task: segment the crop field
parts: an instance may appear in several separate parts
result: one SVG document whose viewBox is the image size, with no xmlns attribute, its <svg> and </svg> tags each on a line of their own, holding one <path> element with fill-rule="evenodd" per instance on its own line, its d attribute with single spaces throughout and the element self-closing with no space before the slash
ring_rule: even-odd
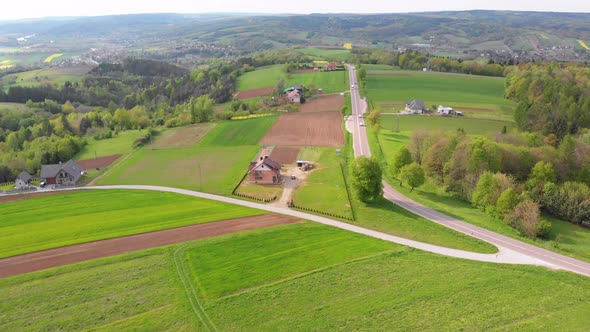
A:
<svg viewBox="0 0 590 332">
<path fill-rule="evenodd" d="M 202 140 L 198 146 L 205 147 L 251 145 L 257 145 L 262 138 L 271 127 L 277 120 L 277 116 L 267 116 L 248 119 L 226 121 L 218 123 Z"/>
<path fill-rule="evenodd" d="M 578 39 L 578 42 L 580 45 L 581 46 L 585 49 L 588 50 L 590 50 L 590 47 L 582 40 Z"/>
<path fill-rule="evenodd" d="M 441 105 L 453 107 L 459 110 L 463 108 L 472 109 L 470 115 L 475 113 L 478 109 L 487 110 L 489 114 L 482 115 L 489 118 L 495 113 L 498 118 L 505 119 L 510 119 L 514 106 L 513 102 L 504 98 L 504 78 L 429 72 L 399 71 L 390 72 L 367 75 L 367 82 L 368 97 L 370 101 L 383 106 L 381 111 L 386 112 L 391 108 L 387 104 L 394 104 L 397 113 L 407 100 L 420 99 L 424 101 L 429 109 L 434 105 Z"/>
<path fill-rule="evenodd" d="M 344 61 L 348 59 L 350 55 L 350 51 L 343 49 L 329 49 L 307 48 L 296 49 L 296 50 L 308 55 L 314 56 L 320 59 L 329 60 L 340 61 Z"/>
<path fill-rule="evenodd" d="M 281 115 L 279 119 L 262 139 L 261 144 L 295 146 L 342 146 L 344 143 L 344 133 L 342 127 L 342 118 L 340 112 L 318 112 L 290 113 Z"/>
<path fill-rule="evenodd" d="M 96 140 L 93 138 L 87 138 L 88 144 L 82 148 L 82 149 L 75 157 L 76 160 L 91 159 L 97 157 L 107 156 L 117 154 L 122 154 L 124 155 L 130 153 L 133 149 L 133 142 L 143 134 L 145 134 L 145 130 L 130 130 L 119 132 L 115 137 L 108 139 Z"/>
<path fill-rule="evenodd" d="M 58 58 L 62 57 L 65 54 L 61 53 L 57 53 L 49 56 L 44 60 L 45 63 L 49 63 Z"/>
<path fill-rule="evenodd" d="M 237 94 L 234 98 L 239 100 L 243 100 L 247 99 L 260 97 L 270 95 L 274 92 L 274 88 L 270 86 L 266 87 L 255 89 L 243 91 L 239 91 Z"/>
<path fill-rule="evenodd" d="M 177 128 L 171 128 L 166 130 L 155 138 L 154 142 L 148 145 L 148 149 L 160 149 L 183 148 L 188 148 L 193 146 L 206 136 L 209 131 L 217 125 L 213 123 L 201 123 L 199 124 Z"/>
<path fill-rule="evenodd" d="M 262 211 L 177 194 L 130 190 L 105 190 L 103 191 L 84 191 L 39 197 L 2 203 L 0 207 L 0 213 L 3 217 L 0 226 L 0 257 L 7 257 L 30 252 L 104 239 L 220 220 L 262 214 Z"/>
<path fill-rule="evenodd" d="M 4 60 L 0 60 L 0 69 L 5 69 L 14 67 L 14 61 L 9 59 L 2 59 Z"/>
<path fill-rule="evenodd" d="M 345 96 L 341 96 L 340 94 L 332 94 L 328 95 L 324 95 L 315 97 L 299 107 L 301 112 L 314 112 L 335 111 L 339 112 L 345 104 Z"/>
<path fill-rule="evenodd" d="M 301 151 L 300 155 L 298 159 L 314 162 L 315 168 L 301 186 L 296 189 L 293 198 L 294 203 L 298 206 L 327 212 L 346 217 L 353 217 L 351 206 L 348 198 L 347 191 L 340 164 L 343 160 L 336 152 L 336 148 L 314 147 L 305 147 Z"/>
<path fill-rule="evenodd" d="M 464 130 L 467 135 L 484 135 L 501 132 L 505 125 L 508 131 L 516 127 L 515 123 L 511 121 L 506 121 L 490 119 L 486 119 L 467 117 L 446 117 L 434 115 L 430 116 L 422 115 L 394 115 L 384 114 L 380 116 L 380 122 L 381 129 L 385 129 L 391 133 L 388 134 L 395 134 L 396 131 L 405 132 L 410 132 L 416 129 L 421 129 L 447 131 L 456 130 L 460 128 Z"/>
<path fill-rule="evenodd" d="M 66 81 L 75 82 L 80 82 L 83 80 L 83 76 L 93 68 L 89 66 L 76 66 L 78 67 L 58 68 L 55 67 L 32 70 L 24 72 L 7 75 L 1 79 L 5 89 L 7 89 L 11 86 L 37 86 L 43 84 L 54 84 L 63 85 Z"/>
<path fill-rule="evenodd" d="M 277 65 L 273 65 L 275 66 L 270 66 L 258 68 L 254 71 L 248 72 L 238 78 L 238 91 L 244 91 L 269 87 L 274 87 L 279 78 L 287 76 L 283 70 L 283 66 Z"/>
<path fill-rule="evenodd" d="M 241 146 L 198 147 L 192 148 L 152 150 L 145 148 L 138 150 L 104 175 L 96 182 L 101 185 L 112 184 L 138 184 L 167 186 L 202 191 L 225 195 L 231 194 L 232 189 L 241 179 L 248 169 L 249 162 L 252 160 L 259 148 L 257 145 L 239 145 Z"/>
<path fill-rule="evenodd" d="M 491 264 L 448 258 L 418 251 L 322 225 L 301 223 L 251 231 L 87 262 L 0 280 L 1 311 L 0 329 L 13 331 L 94 329 L 118 331 L 140 326 L 145 329 L 185 331 L 199 329 L 279 331 L 316 329 L 323 330 L 487 330 L 500 327 L 512 330 L 584 330 L 590 323 L 589 309 L 590 279 L 581 276 L 534 267 Z"/>
</svg>

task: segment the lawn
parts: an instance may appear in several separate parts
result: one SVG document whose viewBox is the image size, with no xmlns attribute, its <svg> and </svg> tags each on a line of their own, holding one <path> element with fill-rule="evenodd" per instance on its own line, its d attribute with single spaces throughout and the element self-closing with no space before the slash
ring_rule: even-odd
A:
<svg viewBox="0 0 590 332">
<path fill-rule="evenodd" d="M 338 61 L 345 61 L 349 58 L 350 54 L 350 50 L 338 49 L 329 49 L 307 48 L 296 49 L 296 50 L 305 54 L 317 57 L 320 59 Z"/>
<path fill-rule="evenodd" d="M 98 329 L 112 331 L 133 329 L 185 331 L 199 329 L 276 331 L 290 330 L 421 330 L 430 331 L 453 330 L 584 330 L 590 323 L 590 301 L 590 278 L 536 267 L 483 263 L 444 257 L 415 250 L 318 224 L 303 223 L 255 230 L 77 264 L 0 280 L 1 313 L 0 329 L 13 331 Z"/>
<path fill-rule="evenodd" d="M 314 162 L 314 168 L 311 173 L 301 186 L 295 191 L 293 199 L 294 203 L 298 206 L 330 213 L 340 216 L 352 218 L 353 216 L 340 163 L 344 160 L 337 154 L 335 148 L 311 147 L 306 147 L 301 150 L 298 159 Z"/>
<path fill-rule="evenodd" d="M 266 116 L 263 117 L 235 120 L 230 120 L 221 122 L 205 136 L 199 144 L 200 147 L 222 147 L 248 145 L 257 145 L 267 132 L 277 120 L 279 116 Z"/>
<path fill-rule="evenodd" d="M 99 185 L 116 184 L 135 184 L 167 186 L 202 191 L 224 195 L 230 195 L 233 188 L 237 185 L 248 169 L 249 162 L 255 157 L 259 147 L 255 145 L 240 145 L 242 146 L 201 147 L 177 149 L 150 150 L 146 148 L 138 150 L 128 158 L 106 173 L 98 181 Z"/>
<path fill-rule="evenodd" d="M 514 103 L 504 98 L 504 78 L 430 72 L 404 71 L 393 71 L 367 76 L 367 83 L 368 97 L 371 102 L 381 105 L 384 112 L 392 106 L 398 111 L 402 108 L 405 101 L 416 99 L 424 100 L 428 108 L 439 104 L 469 111 L 469 108 L 484 109 L 483 111 L 468 113 L 475 116 L 479 114 L 487 118 L 496 113 L 497 118 L 510 119 Z"/>
<path fill-rule="evenodd" d="M 384 114 L 380 116 L 380 125 L 384 132 L 385 137 L 398 134 L 396 131 L 403 132 L 405 136 L 410 134 L 413 130 L 418 129 L 449 131 L 453 131 L 461 128 L 469 135 L 485 135 L 502 131 L 504 125 L 509 132 L 516 127 L 514 122 L 489 119 L 485 119 L 468 117 L 451 117 L 419 115 L 402 115 Z"/>
<path fill-rule="evenodd" d="M 220 220 L 263 214 L 262 211 L 177 194 L 130 190 L 100 190 L 60 194 L 4 203 L 0 204 L 0 214 L 2 218 L 0 225 L 0 257 L 7 257 L 52 248 L 104 239 Z"/>
<path fill-rule="evenodd" d="M 88 144 L 82 148 L 82 150 L 75 156 L 74 160 L 80 160 L 89 159 L 97 157 L 106 156 L 117 154 L 127 154 L 133 151 L 133 142 L 143 134 L 145 134 L 146 130 L 130 130 L 119 132 L 117 135 L 110 139 L 95 140 L 94 138 L 87 138 Z"/>
<path fill-rule="evenodd" d="M 437 185 L 427 184 L 416 189 L 411 194 L 408 188 L 401 188 L 396 180 L 389 177 L 387 182 L 405 195 L 429 207 L 452 216 L 456 218 L 493 231 L 508 236 L 554 251 L 580 259 L 590 261 L 590 230 L 572 224 L 561 220 L 544 216 L 554 226 L 549 240 L 538 239 L 533 241 L 519 235 L 517 231 L 503 222 L 474 207 L 470 203 L 454 198 Z M 411 132 L 392 132 L 388 130 L 380 130 L 379 137 L 380 150 L 377 155 L 383 153 L 383 161 L 389 161 L 397 150 L 408 142 Z M 371 133 L 370 138 L 372 152 L 377 150 L 377 145 Z"/>
</svg>

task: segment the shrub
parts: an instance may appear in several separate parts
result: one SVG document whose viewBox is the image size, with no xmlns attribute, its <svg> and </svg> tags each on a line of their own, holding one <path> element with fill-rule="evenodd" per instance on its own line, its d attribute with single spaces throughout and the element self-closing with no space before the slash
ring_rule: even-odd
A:
<svg viewBox="0 0 590 332">
<path fill-rule="evenodd" d="M 515 206 L 515 209 L 506 215 L 506 221 L 523 235 L 533 239 L 539 236 L 547 236 L 551 230 L 551 224 L 546 221 L 542 222 L 540 219 L 540 213 L 539 204 L 530 200 L 526 200 Z"/>
</svg>

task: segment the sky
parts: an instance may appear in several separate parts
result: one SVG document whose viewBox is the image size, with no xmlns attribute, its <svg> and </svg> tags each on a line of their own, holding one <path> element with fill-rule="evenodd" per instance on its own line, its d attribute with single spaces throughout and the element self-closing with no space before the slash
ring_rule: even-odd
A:
<svg viewBox="0 0 590 332">
<path fill-rule="evenodd" d="M 141 13 L 196 13 L 219 12 L 274 13 L 291 13 L 295 14 L 322 13 L 388 13 L 482 9 L 507 10 L 574 12 L 590 13 L 590 0 L 450 0 L 364 0 L 360 1 L 342 0 L 335 1 L 319 0 L 271 1 L 251 0 L 126 0 L 24 0 L 20 1 L 3 1 L 0 20 L 5 20 L 57 16 L 92 16 Z"/>
</svg>

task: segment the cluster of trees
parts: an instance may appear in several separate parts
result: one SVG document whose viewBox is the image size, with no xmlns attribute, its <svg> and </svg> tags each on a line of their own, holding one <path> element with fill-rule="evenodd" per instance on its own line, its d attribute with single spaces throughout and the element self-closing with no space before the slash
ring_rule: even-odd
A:
<svg viewBox="0 0 590 332">
<path fill-rule="evenodd" d="M 485 211 L 504 220 L 525 235 L 531 237 L 547 237 L 551 226 L 540 218 L 540 211 L 544 210 L 553 215 L 576 224 L 590 224 L 590 141 L 584 136 L 576 138 L 568 135 L 555 147 L 551 138 L 537 134 L 523 133 L 498 134 L 492 138 L 466 136 L 462 129 L 455 132 L 430 132 L 422 130 L 415 130 L 407 147 L 402 147 L 389 163 L 389 172 L 395 177 L 412 188 L 421 185 L 426 177 L 439 186 Z"/>
<path fill-rule="evenodd" d="M 381 49 L 371 48 L 356 48 L 352 50 L 352 57 L 355 63 L 380 64 L 398 66 L 403 69 L 416 70 L 421 70 L 424 68 L 435 71 L 490 76 L 504 76 L 505 68 L 503 65 L 497 64 L 492 61 L 483 64 L 477 61 L 445 58 L 430 55 L 411 50 L 403 52 L 389 51 Z"/>
<path fill-rule="evenodd" d="M 559 140 L 569 134 L 575 134 L 582 128 L 590 128 L 590 66 L 579 63 L 559 63 L 537 64 L 528 63 L 514 67 L 507 71 L 505 96 L 519 103 L 515 115 L 515 121 L 521 130 L 540 132 L 546 135 L 555 135 Z"/>
</svg>

